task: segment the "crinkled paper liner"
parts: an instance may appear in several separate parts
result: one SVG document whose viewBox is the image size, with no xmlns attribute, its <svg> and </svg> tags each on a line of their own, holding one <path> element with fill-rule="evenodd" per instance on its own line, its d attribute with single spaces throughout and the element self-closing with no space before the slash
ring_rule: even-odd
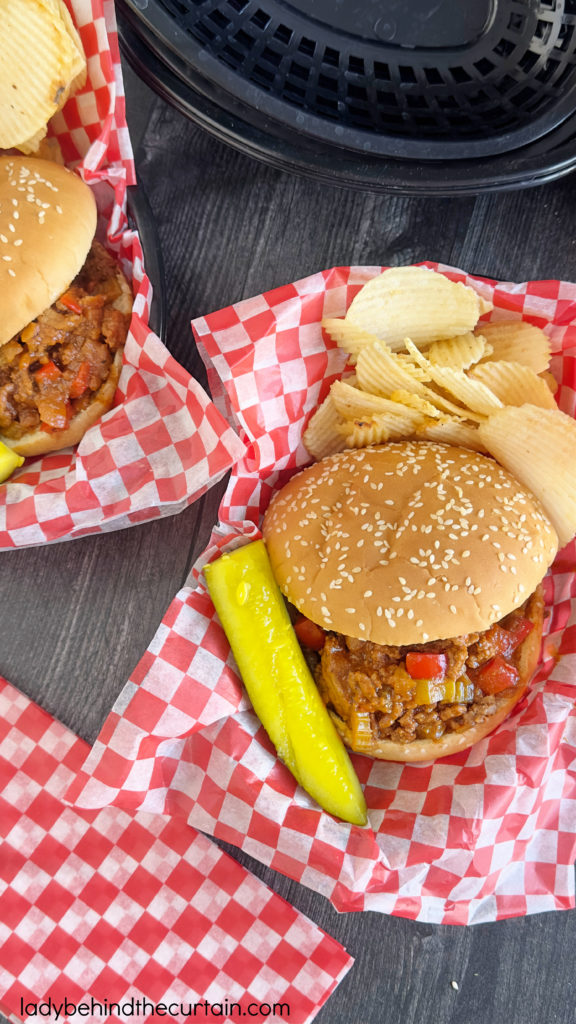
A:
<svg viewBox="0 0 576 1024">
<path fill-rule="evenodd" d="M 86 85 L 51 122 L 51 132 L 59 141 L 66 163 L 76 167 L 86 182 L 93 187 L 99 210 L 98 237 L 116 252 L 127 277 L 134 283 L 135 303 L 115 407 L 87 432 L 79 446 L 28 461 L 0 489 L 0 549 L 44 544 L 118 529 L 182 511 L 222 477 L 244 450 L 240 440 L 197 382 L 175 361 L 148 325 L 152 288 L 144 270 L 141 244 L 136 232 L 129 229 L 126 212 L 126 187 L 136 181 L 127 123 L 113 3 L 108 0 L 72 0 L 71 10 L 87 55 L 88 77 Z"/>
<path fill-rule="evenodd" d="M 353 756 L 369 808 L 369 827 L 361 828 L 341 823 L 319 810 L 276 757 L 242 690 L 227 643 L 200 575 L 201 565 L 218 551 L 258 536 L 258 522 L 274 490 L 308 459 L 301 441 L 304 424 L 344 368 L 346 358 L 320 331 L 322 316 L 342 316 L 361 285 L 382 268 L 335 268 L 194 321 L 193 328 L 207 364 L 213 396 L 248 447 L 245 457 L 236 464 L 220 510 L 220 522 L 187 585 L 175 598 L 148 649 L 123 690 L 79 776 L 66 795 L 82 807 L 118 806 L 185 816 L 195 827 L 232 843 L 273 868 L 324 894 L 340 911 L 375 910 L 428 922 L 470 924 L 574 906 L 574 863 L 576 841 L 575 587 L 575 543 L 559 554 L 545 582 L 547 610 L 542 662 L 528 693 L 506 722 L 469 750 L 434 763 L 406 765 Z M 452 268 L 427 264 L 471 285 L 495 303 L 491 319 L 524 318 L 544 328 L 551 338 L 560 407 L 573 416 L 575 395 L 576 285 L 555 281 L 509 284 L 474 278 Z"/>
<path fill-rule="evenodd" d="M 62 794 L 87 755 L 88 746 L 19 691 L 0 678 L 0 1008 L 12 1021 L 48 1019 L 74 1022 L 87 1014 L 76 1006 L 88 1005 L 90 1021 L 150 1020 L 162 1015 L 174 1020 L 236 1020 L 283 1003 L 289 1007 L 278 1014 L 296 1024 L 309 1023 L 354 962 L 341 946 L 205 837 L 172 818 L 108 807 L 94 811 L 76 810 L 62 803 Z M 164 1014 L 151 1012 L 150 1005 L 164 1004 Z M 226 1014 L 223 1010 L 236 1002 L 242 1008 Z M 110 1008 L 114 1002 L 122 1007 L 119 1013 Z"/>
</svg>

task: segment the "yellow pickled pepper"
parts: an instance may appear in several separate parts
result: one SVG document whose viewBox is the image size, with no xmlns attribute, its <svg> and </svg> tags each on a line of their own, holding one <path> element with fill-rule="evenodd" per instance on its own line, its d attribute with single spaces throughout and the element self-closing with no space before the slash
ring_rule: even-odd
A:
<svg viewBox="0 0 576 1024">
<path fill-rule="evenodd" d="M 11 448 L 0 442 L 0 483 L 8 479 L 15 470 L 24 463 L 24 458 L 16 454 Z"/>
<path fill-rule="evenodd" d="M 245 545 L 207 565 L 204 570 L 210 594 L 228 639 L 253 707 L 281 758 L 303 788 L 329 813 L 352 824 L 364 825 L 366 821 L 366 805 L 361 787 L 348 755 L 317 689 L 296 637 L 283 599 L 273 575 L 264 542 L 260 540 Z"/>
</svg>

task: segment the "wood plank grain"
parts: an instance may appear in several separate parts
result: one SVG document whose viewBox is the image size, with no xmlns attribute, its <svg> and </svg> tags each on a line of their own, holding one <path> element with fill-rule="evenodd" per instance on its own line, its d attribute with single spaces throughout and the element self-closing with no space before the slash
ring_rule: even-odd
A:
<svg viewBox="0 0 576 1024">
<path fill-rule="evenodd" d="M 93 742 L 122 687 L 148 645 L 170 601 L 183 584 L 193 560 L 205 546 L 217 514 L 217 504 L 223 488 L 223 482 L 180 515 L 127 530 L 56 545 L 0 554 L 0 674 L 43 706 L 84 739 Z"/>
</svg>

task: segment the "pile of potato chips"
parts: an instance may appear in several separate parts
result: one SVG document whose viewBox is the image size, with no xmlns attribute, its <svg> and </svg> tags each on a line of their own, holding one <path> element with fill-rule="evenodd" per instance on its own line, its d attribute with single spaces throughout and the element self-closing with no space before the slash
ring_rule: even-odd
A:
<svg viewBox="0 0 576 1024">
<path fill-rule="evenodd" d="M 576 533 L 576 422 L 558 409 L 553 395 L 557 385 L 549 371 L 550 347 L 546 333 L 524 321 L 478 322 L 492 307 L 471 288 L 424 267 L 391 268 L 368 282 L 355 297 L 343 319 L 324 319 L 321 327 L 349 354 L 355 373 L 333 384 L 328 396 L 309 422 L 303 440 L 310 454 L 317 460 L 337 451 L 382 443 L 389 440 L 424 439 L 459 445 L 492 455 L 541 501 L 564 546 Z"/>
<path fill-rule="evenodd" d="M 64 105 L 70 95 L 86 82 L 86 61 L 81 41 L 63 0 L 0 0 L 0 149 L 16 148 L 26 154 L 37 153 L 46 132 L 48 122 Z"/>
</svg>

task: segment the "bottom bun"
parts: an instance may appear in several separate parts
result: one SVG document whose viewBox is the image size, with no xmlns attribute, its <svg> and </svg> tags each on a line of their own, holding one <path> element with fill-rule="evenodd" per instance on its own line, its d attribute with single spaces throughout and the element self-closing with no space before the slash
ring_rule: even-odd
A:
<svg viewBox="0 0 576 1024">
<path fill-rule="evenodd" d="M 112 406 L 117 388 L 122 365 L 123 351 L 118 349 L 110 369 L 109 375 L 94 395 L 89 405 L 72 419 L 66 429 L 49 432 L 42 429 L 38 429 L 17 439 L 13 439 L 1 436 L 2 442 L 24 458 L 42 455 L 78 444 L 88 429 L 102 417 Z"/>
<path fill-rule="evenodd" d="M 336 727 L 347 747 L 357 753 L 361 753 L 377 759 L 402 762 L 416 762 L 431 761 L 446 757 L 468 748 L 493 731 L 511 712 L 523 695 L 537 667 L 539 661 L 543 626 L 543 600 L 533 601 L 533 606 L 530 617 L 534 627 L 519 649 L 516 665 L 520 676 L 519 686 L 495 696 L 495 704 L 493 712 L 481 722 L 467 728 L 444 734 L 439 740 L 427 739 L 402 743 L 391 740 L 367 740 L 355 745 L 351 742 L 351 731 L 347 723 L 332 711 L 330 713 Z"/>
</svg>

